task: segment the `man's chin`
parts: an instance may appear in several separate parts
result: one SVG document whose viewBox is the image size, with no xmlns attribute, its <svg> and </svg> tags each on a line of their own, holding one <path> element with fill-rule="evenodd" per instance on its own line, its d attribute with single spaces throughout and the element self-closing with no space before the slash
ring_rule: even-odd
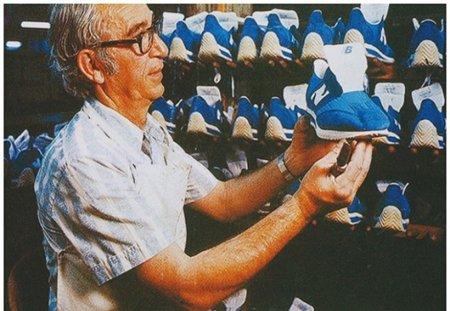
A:
<svg viewBox="0 0 450 311">
<path fill-rule="evenodd" d="M 161 84 L 160 84 L 152 89 L 151 90 L 149 96 L 151 101 L 155 100 L 163 96 L 165 89 L 163 85 Z"/>
</svg>

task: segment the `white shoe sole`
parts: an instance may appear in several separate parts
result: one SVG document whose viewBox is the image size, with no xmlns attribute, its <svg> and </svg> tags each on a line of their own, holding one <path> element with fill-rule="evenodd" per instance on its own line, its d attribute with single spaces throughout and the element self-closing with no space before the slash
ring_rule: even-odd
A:
<svg viewBox="0 0 450 311">
<path fill-rule="evenodd" d="M 344 44 L 351 43 L 359 43 L 363 45 L 366 49 L 366 56 L 372 58 L 376 58 L 381 61 L 387 63 L 394 63 L 395 60 L 393 58 L 389 57 L 381 52 L 381 51 L 371 44 L 365 43 L 363 35 L 357 30 L 355 29 L 350 29 L 346 34 L 344 38 Z M 369 54 L 367 50 L 368 49 L 373 50 L 377 52 L 381 57 L 377 57 Z"/>
<path fill-rule="evenodd" d="M 219 45 L 214 37 L 211 33 L 205 33 L 202 37 L 200 48 L 199 47 L 198 59 L 203 62 L 211 62 L 215 61 L 224 60 L 232 61 L 233 60 L 228 57 L 226 57 L 221 54 Z"/>
<path fill-rule="evenodd" d="M 180 38 L 174 38 L 172 42 L 170 47 L 170 51 L 168 57 L 168 59 L 174 61 L 178 61 L 190 63 L 192 62 L 189 58 L 188 54 L 189 54 L 183 42 Z"/>
<path fill-rule="evenodd" d="M 281 60 L 292 60 L 288 57 L 284 56 L 282 50 L 284 49 L 290 53 L 292 53 L 292 51 L 281 46 L 279 40 L 277 36 L 274 32 L 267 32 L 264 37 L 262 43 L 260 57 L 266 60 L 276 61 Z"/>
<path fill-rule="evenodd" d="M 324 46 L 322 38 L 316 33 L 310 33 L 306 37 L 302 52 L 301 59 L 301 60 L 306 61 L 313 61 L 317 59 L 325 59 L 324 51 L 323 48 Z"/>
<path fill-rule="evenodd" d="M 439 53 L 438 49 L 436 45 L 433 41 L 429 40 L 425 40 L 420 43 L 415 52 L 411 66 L 412 67 L 443 67 L 441 62 Z"/>
<path fill-rule="evenodd" d="M 249 37 L 243 37 L 240 43 L 238 51 L 237 60 L 239 62 L 253 62 L 256 60 L 257 56 L 257 49 L 254 41 Z"/>
<path fill-rule="evenodd" d="M 291 139 L 290 138 L 289 140 L 284 132 L 283 127 L 280 121 L 275 117 L 271 116 L 268 120 L 266 126 L 265 137 L 267 140 L 276 141 L 291 141 Z"/>
<path fill-rule="evenodd" d="M 206 123 L 203 117 L 200 113 L 196 112 L 195 112 L 190 115 L 187 128 L 187 132 L 191 134 L 204 134 L 209 135 L 209 134 L 206 127 Z"/>
<path fill-rule="evenodd" d="M 377 222 L 374 227 L 379 229 L 395 231 L 400 232 L 404 232 L 407 230 L 405 230 L 403 225 L 403 221 L 400 210 L 397 207 L 393 206 L 386 206 L 381 213 Z"/>
<path fill-rule="evenodd" d="M 242 117 L 238 117 L 235 121 L 232 133 L 233 138 L 249 140 L 256 140 L 256 138 L 254 138 L 254 134 L 256 134 L 256 130 L 252 129 L 250 124 L 248 120 L 246 118 Z"/>
<path fill-rule="evenodd" d="M 410 147 L 429 147 L 437 149 L 443 149 L 439 145 L 439 140 L 440 136 L 438 135 L 437 130 L 433 123 L 428 120 L 421 120 L 417 125 L 412 135 L 411 140 Z"/>
</svg>

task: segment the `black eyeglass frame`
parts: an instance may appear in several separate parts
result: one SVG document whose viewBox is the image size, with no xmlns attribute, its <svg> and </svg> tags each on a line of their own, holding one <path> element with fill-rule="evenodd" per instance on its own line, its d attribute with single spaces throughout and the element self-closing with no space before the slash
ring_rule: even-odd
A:
<svg viewBox="0 0 450 311">
<path fill-rule="evenodd" d="M 139 50 L 141 54 L 146 54 L 151 48 L 153 44 L 155 34 L 156 35 L 158 35 L 157 27 L 152 26 L 147 29 L 136 37 L 131 39 L 112 40 L 99 42 L 95 44 L 88 47 L 88 48 L 111 47 L 125 45 L 131 45 L 137 43 L 139 47 Z M 148 32 L 149 38 L 148 48 L 144 51 L 142 43 L 144 37 Z"/>
</svg>

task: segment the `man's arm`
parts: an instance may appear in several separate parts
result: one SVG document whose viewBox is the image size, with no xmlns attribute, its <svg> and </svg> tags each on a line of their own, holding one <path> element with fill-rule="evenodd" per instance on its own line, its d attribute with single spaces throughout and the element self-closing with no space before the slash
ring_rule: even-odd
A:
<svg viewBox="0 0 450 311">
<path fill-rule="evenodd" d="M 193 208 L 217 220 L 225 222 L 229 222 L 251 213 L 267 202 L 279 192 L 284 187 L 288 185 L 277 166 L 276 159 L 262 168 L 252 173 L 220 183 L 213 191 L 203 198 L 191 204 Z M 290 172 L 298 176 L 302 175 L 308 170 L 311 165 L 330 151 L 336 144 L 336 142 L 320 140 L 316 136 L 313 128 L 309 125 L 309 121 L 304 117 L 296 124 L 293 141 L 285 153 L 285 159 L 286 165 Z"/>
<path fill-rule="evenodd" d="M 303 180 L 302 185 L 293 198 L 285 203 L 261 221 L 237 236 L 217 246 L 191 257 L 186 256 L 181 249 L 175 245 L 169 247 L 133 270 L 138 279 L 144 284 L 158 290 L 183 306 L 192 309 L 209 309 L 239 289 L 273 259 L 292 238 L 296 235 L 319 213 L 325 213 L 351 203 L 357 190 L 364 180 L 370 166 L 372 147 L 364 143 L 359 143 L 345 172 L 337 178 L 331 175 L 331 169 L 335 162 L 341 145 L 311 168 Z"/>
</svg>

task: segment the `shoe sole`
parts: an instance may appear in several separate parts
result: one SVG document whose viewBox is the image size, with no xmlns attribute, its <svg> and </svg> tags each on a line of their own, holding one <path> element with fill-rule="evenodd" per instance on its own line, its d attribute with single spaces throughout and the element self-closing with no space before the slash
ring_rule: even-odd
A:
<svg viewBox="0 0 450 311">
<path fill-rule="evenodd" d="M 361 222 L 361 221 L 363 217 L 362 215 L 358 213 L 354 213 L 350 214 L 347 208 L 343 208 L 332 212 L 325 215 L 325 219 L 329 221 L 348 225 L 355 225 Z M 358 217 L 360 221 L 357 221 L 353 222 L 350 217 Z"/>
<path fill-rule="evenodd" d="M 246 118 L 242 117 L 237 117 L 235 121 L 232 133 L 233 138 L 249 140 L 257 140 L 254 136 L 256 130 L 252 130 L 251 126 L 249 122 Z"/>
<path fill-rule="evenodd" d="M 291 141 L 291 139 L 288 139 L 285 134 L 283 130 L 283 127 L 280 121 L 275 117 L 271 116 L 268 120 L 266 126 L 265 137 L 267 140 L 280 141 Z"/>
<path fill-rule="evenodd" d="M 313 61 L 317 59 L 325 59 L 325 57 L 323 49 L 324 46 L 322 38 L 316 33 L 311 33 L 306 36 L 306 37 L 304 45 L 302 51 L 301 60 L 305 61 L 306 62 Z"/>
<path fill-rule="evenodd" d="M 443 66 L 439 57 L 439 53 L 438 49 L 436 45 L 433 41 L 429 40 L 425 40 L 420 43 L 415 52 L 411 67 L 443 67 Z"/>
<path fill-rule="evenodd" d="M 198 55 L 198 59 L 203 62 L 226 61 L 233 61 L 230 59 L 226 58 L 221 54 L 219 46 L 216 40 L 212 34 L 210 33 L 206 33 L 202 36 L 201 43 Z"/>
<path fill-rule="evenodd" d="M 315 128 L 316 134 L 319 138 L 330 140 L 335 140 L 355 138 L 371 138 L 385 136 L 389 135 L 389 130 L 362 131 L 348 131 L 328 130 L 322 129 L 317 125 L 315 113 L 308 108 L 307 107 L 306 111 L 311 117 L 311 125 Z"/>
<path fill-rule="evenodd" d="M 171 123 L 166 121 L 162 113 L 158 111 L 154 110 L 151 114 L 154 119 L 165 129 L 170 133 L 175 132 L 175 124 Z M 173 130 L 169 129 L 169 126 L 173 128 Z"/>
<path fill-rule="evenodd" d="M 390 141 L 387 136 L 377 137 L 373 138 L 372 142 L 375 144 L 382 144 L 393 145 L 397 145 L 400 143 L 400 139 L 397 134 L 391 133 L 388 136 L 392 138 L 396 139 L 396 141 Z"/>
<path fill-rule="evenodd" d="M 237 60 L 239 62 L 250 62 L 250 63 L 255 61 L 257 57 L 257 50 L 255 42 L 249 37 L 245 36 L 247 37 L 242 38 L 241 42 L 240 42 L 238 51 Z"/>
<path fill-rule="evenodd" d="M 363 45 L 366 49 L 366 56 L 372 58 L 376 58 L 381 61 L 387 63 L 394 63 L 394 59 L 385 55 L 378 49 L 370 44 L 366 43 L 363 36 L 359 31 L 355 29 L 350 29 L 345 35 L 344 40 L 344 44 L 351 43 L 359 43 Z M 377 57 L 368 53 L 369 50 L 375 51 L 377 53 L 382 57 Z"/>
<path fill-rule="evenodd" d="M 436 128 L 432 122 L 428 120 L 421 120 L 417 125 L 412 135 L 411 140 L 410 147 L 429 147 L 437 149 L 443 149 L 439 145 L 439 136 Z"/>
<path fill-rule="evenodd" d="M 403 225 L 403 221 L 400 210 L 397 207 L 393 206 L 386 206 L 381 213 L 374 227 L 380 229 L 384 230 L 388 230 L 400 232 L 404 232 L 407 230 L 405 230 Z"/>
<path fill-rule="evenodd" d="M 188 52 L 183 42 L 180 38 L 174 38 L 172 42 L 170 47 L 170 51 L 168 57 L 169 60 L 176 61 L 180 61 L 189 63 L 193 62 L 189 59 L 188 54 Z"/>
<path fill-rule="evenodd" d="M 205 120 L 203 116 L 198 112 L 194 112 L 190 115 L 187 128 L 187 133 L 192 134 L 206 134 L 204 135 L 219 137 L 220 135 L 220 130 L 216 127 L 208 124 Z M 208 131 L 208 127 L 212 132 Z"/>
<path fill-rule="evenodd" d="M 261 49 L 260 57 L 266 60 L 272 61 L 287 60 L 291 61 L 291 59 L 283 55 L 282 50 L 283 49 L 276 34 L 273 32 L 267 32 L 264 37 Z"/>
</svg>

